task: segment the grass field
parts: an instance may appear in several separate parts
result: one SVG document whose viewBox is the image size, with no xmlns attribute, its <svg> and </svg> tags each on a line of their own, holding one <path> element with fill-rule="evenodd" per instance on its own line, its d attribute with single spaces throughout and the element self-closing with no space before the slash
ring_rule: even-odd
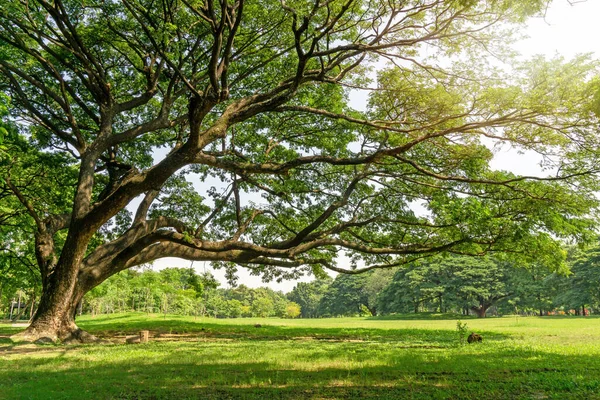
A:
<svg viewBox="0 0 600 400">
<path fill-rule="evenodd" d="M 223 320 L 140 314 L 116 314 L 105 317 L 83 317 L 78 320 L 83 328 L 113 342 L 108 344 L 69 346 L 52 345 L 12 344 L 7 336 L 22 329 L 0 324 L 0 399 L 358 399 L 362 398 L 407 399 L 600 399 L 600 317 L 512 317 L 464 320 L 471 330 L 483 334 L 483 343 L 464 345 L 459 343 L 455 319 L 432 315 L 419 319 L 388 319 L 349 318 L 306 320 L 256 319 Z M 151 342 L 146 344 L 124 344 L 125 336 L 134 334 L 143 329 L 151 330 Z"/>
</svg>

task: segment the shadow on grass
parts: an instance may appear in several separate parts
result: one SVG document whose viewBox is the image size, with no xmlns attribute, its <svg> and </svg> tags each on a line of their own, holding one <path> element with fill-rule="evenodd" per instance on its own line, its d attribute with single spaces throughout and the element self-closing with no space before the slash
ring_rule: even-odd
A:
<svg viewBox="0 0 600 400">
<path fill-rule="evenodd" d="M 314 353 L 317 357 L 310 363 L 300 357 L 294 362 L 288 358 L 282 361 L 275 357 L 268 358 L 268 352 L 277 348 L 285 359 L 285 351 L 300 351 L 292 347 L 261 347 L 258 356 L 244 354 L 257 350 L 250 342 L 241 348 L 235 345 L 206 346 L 198 343 L 181 343 L 165 346 L 153 343 L 143 346 L 98 346 L 85 348 L 68 356 L 49 358 L 19 358 L 11 368 L 8 362 L 0 366 L 0 398 L 58 399 L 62 398 L 127 399 L 308 399 L 312 398 L 343 399 L 376 398 L 388 399 L 483 398 L 592 398 L 600 389 L 599 367 L 596 357 L 583 355 L 569 356 L 531 350 L 499 348 L 486 352 L 484 357 L 472 353 L 474 347 L 453 353 L 451 358 L 446 358 L 435 352 L 413 352 L 391 347 L 385 352 L 376 352 L 369 358 L 368 350 L 363 360 L 352 354 L 347 344 L 301 349 L 301 353 Z"/>
<path fill-rule="evenodd" d="M 101 338 L 108 339 L 138 334 L 140 330 L 150 330 L 150 337 L 169 337 L 174 340 L 178 338 L 219 339 L 227 339 L 243 341 L 303 340 L 368 342 L 372 341 L 383 342 L 395 342 L 406 347 L 451 347 L 456 345 L 458 341 L 458 334 L 456 330 L 447 329 L 386 328 L 334 327 L 330 328 L 306 326 L 280 325 L 270 325 L 263 320 L 260 327 L 256 327 L 250 323 L 241 324 L 237 320 L 213 322 L 214 320 L 195 321 L 175 318 L 168 319 L 156 318 L 122 318 L 118 317 L 113 319 L 104 319 L 96 321 L 88 319 L 79 323 L 82 328 Z M 505 340 L 509 335 L 487 331 L 478 331 L 484 336 L 484 340 Z"/>
<path fill-rule="evenodd" d="M 474 315 L 466 315 L 454 313 L 429 313 L 424 312 L 420 313 L 394 314 L 387 315 L 375 316 L 364 318 L 368 320 L 381 320 L 385 321 L 402 320 L 457 320 L 478 319 L 478 317 Z M 558 320 L 563 319 L 596 319 L 600 318 L 600 315 L 577 316 L 575 315 L 549 315 L 541 316 L 537 315 L 529 316 L 524 316 L 507 314 L 507 315 L 492 316 L 488 315 L 484 319 L 505 318 L 513 317 L 534 318 L 547 319 L 551 320 L 554 319 Z"/>
<path fill-rule="evenodd" d="M 424 313 L 418 313 L 396 314 L 386 315 L 367 317 L 366 320 L 458 320 L 475 319 L 478 317 L 471 315 L 465 315 L 454 313 Z"/>
<path fill-rule="evenodd" d="M 0 325 L 0 341 L 1 341 L 6 338 L 23 330 L 24 330 L 24 327 L 13 327 L 9 325 Z"/>
<path fill-rule="evenodd" d="M 564 319 L 573 319 L 571 320 L 578 319 L 582 320 L 589 319 L 599 319 L 600 315 L 595 314 L 597 315 L 589 315 L 585 316 L 577 315 L 547 315 L 541 316 L 537 315 L 533 316 L 536 317 L 540 319 L 547 319 L 551 320 L 555 319 L 559 320 Z"/>
<path fill-rule="evenodd" d="M 4 354 L 0 352 L 0 399 L 198 399 L 357 399 L 361 398 L 406 399 L 460 398 L 464 399 L 549 398 L 597 398 L 600 390 L 600 363 L 598 355 L 553 353 L 549 346 L 540 350 L 508 340 L 509 335 L 483 331 L 484 343 L 461 347 L 457 345 L 458 337 L 455 329 L 378 328 L 374 327 L 320 327 L 285 325 L 269 325 L 269 320 L 260 320 L 261 328 L 255 328 L 252 320 L 194 320 L 177 317 L 150 317 L 145 314 L 128 314 L 105 318 L 83 318 L 78 325 L 94 334 L 105 337 L 137 333 L 141 330 L 150 330 L 152 336 L 172 334 L 186 336 L 186 341 L 154 341 L 143 345 L 22 346 L 8 345 Z M 0 327 L 16 334 L 20 328 Z"/>
<path fill-rule="evenodd" d="M 318 327 L 285 325 L 269 325 L 263 319 L 260 327 L 256 327 L 249 321 L 232 320 L 228 321 L 207 319 L 200 321 L 185 319 L 176 316 L 166 319 L 155 317 L 150 318 L 146 315 L 129 314 L 121 316 L 107 317 L 96 319 L 84 319 L 79 323 L 80 327 L 102 339 L 106 339 L 115 343 L 123 343 L 127 336 L 138 335 L 140 330 L 150 330 L 150 341 L 165 343 L 172 342 L 214 342 L 218 347 L 225 341 L 233 341 L 239 343 L 255 342 L 259 347 L 264 343 L 283 341 L 310 342 L 318 346 L 321 343 L 347 343 L 349 351 L 356 345 L 377 343 L 393 345 L 397 349 L 450 349 L 459 345 L 458 331 L 451 329 L 431 329 L 405 328 Z M 50 348 L 57 352 L 61 346 L 50 344 L 46 346 L 42 345 L 24 350 L 6 336 L 0 338 L 0 355 L 9 355 L 23 353 L 47 352 Z M 504 340 L 510 336 L 496 332 L 480 331 L 485 341 L 495 342 Z M 11 333 L 16 333 L 21 329 L 15 328 Z M 78 346 L 68 346 L 73 348 Z"/>
</svg>

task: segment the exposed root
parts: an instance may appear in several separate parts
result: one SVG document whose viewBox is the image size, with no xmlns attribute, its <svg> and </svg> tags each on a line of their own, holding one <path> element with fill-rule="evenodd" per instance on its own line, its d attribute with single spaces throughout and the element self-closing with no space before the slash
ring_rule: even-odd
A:
<svg viewBox="0 0 600 400">
<path fill-rule="evenodd" d="M 61 337 L 61 341 L 66 344 L 83 343 L 99 343 L 100 339 L 93 335 L 77 327 L 74 331 L 71 331 L 66 337 Z"/>
<path fill-rule="evenodd" d="M 94 343 L 101 342 L 98 338 L 81 329 L 74 324 L 74 323 L 60 329 L 41 329 L 31 326 L 19 333 L 11 336 L 10 339 L 14 342 L 26 342 L 39 344 L 58 343 L 71 344 Z"/>
<path fill-rule="evenodd" d="M 16 343 L 34 343 L 38 344 L 51 343 L 58 343 L 58 335 L 54 332 L 49 331 L 45 332 L 40 331 L 33 328 L 27 328 L 27 329 L 10 337 L 11 340 Z"/>
</svg>

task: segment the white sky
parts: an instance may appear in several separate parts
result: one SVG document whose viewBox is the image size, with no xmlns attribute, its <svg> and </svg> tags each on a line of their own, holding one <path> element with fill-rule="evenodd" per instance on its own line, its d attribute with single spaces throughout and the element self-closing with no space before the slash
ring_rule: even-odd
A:
<svg viewBox="0 0 600 400">
<path fill-rule="evenodd" d="M 568 59 L 580 53 L 595 53 L 596 58 L 600 53 L 600 0 L 577 1 L 571 0 L 554 0 L 544 18 L 536 18 L 529 21 L 525 30 L 529 38 L 515 44 L 514 48 L 526 57 L 541 54 L 550 57 L 561 55 Z M 491 166 L 497 169 L 508 169 L 518 174 L 531 174 L 539 170 L 539 159 L 531 154 L 517 154 L 509 149 L 505 149 L 496 154 Z M 238 284 L 244 284 L 251 287 L 266 286 L 289 293 L 298 281 L 272 282 L 265 284 L 260 277 L 250 276 L 245 269 L 239 268 L 239 275 Z M 155 268 L 160 269 L 167 267 L 188 267 L 192 264 L 184 259 L 166 258 L 154 262 Z M 225 280 L 223 270 L 211 270 L 209 263 L 198 262 L 192 263 L 198 272 L 211 271 L 224 287 L 228 287 Z M 305 276 L 301 281 L 308 281 L 313 279 Z"/>
<path fill-rule="evenodd" d="M 600 54 L 600 25 L 598 21 L 600 14 L 600 0 L 575 1 L 571 0 L 554 0 L 544 18 L 536 18 L 529 21 L 525 32 L 529 38 L 515 44 L 514 49 L 518 51 L 525 57 L 529 57 L 540 54 L 550 58 L 557 56 L 562 56 L 567 59 L 583 53 L 595 53 L 594 57 L 598 58 Z M 540 157 L 531 152 L 519 155 L 507 148 L 496 154 L 491 164 L 492 168 L 510 170 L 517 174 L 532 175 L 539 170 Z"/>
</svg>

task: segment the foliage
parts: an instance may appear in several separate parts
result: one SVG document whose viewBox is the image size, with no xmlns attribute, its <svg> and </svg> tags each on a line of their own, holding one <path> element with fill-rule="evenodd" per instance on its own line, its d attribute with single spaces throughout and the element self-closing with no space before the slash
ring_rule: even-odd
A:
<svg viewBox="0 0 600 400">
<path fill-rule="evenodd" d="M 286 299 L 283 293 L 274 291 L 268 288 L 249 288 L 244 285 L 229 289 L 218 289 L 218 283 L 210 273 L 197 274 L 192 268 L 176 268 L 172 267 L 163 269 L 157 272 L 152 270 L 128 270 L 114 275 L 88 293 L 84 300 L 82 311 L 91 313 L 92 315 L 136 311 L 155 313 L 203 316 L 209 316 L 219 318 L 265 317 L 297 318 L 302 310 L 299 305 Z"/>
<path fill-rule="evenodd" d="M 359 308 L 359 316 L 373 316 L 372 312 L 371 311 L 366 305 L 362 304 L 361 304 Z"/>
<path fill-rule="evenodd" d="M 173 313 L 185 315 L 198 315 L 201 311 L 206 290 L 216 289 L 216 282 L 210 274 L 197 275 L 192 268 L 166 268 L 160 271 L 144 270 L 140 272 L 133 270 L 128 270 L 112 276 L 103 284 L 91 290 L 84 300 L 83 310 L 93 314 L 121 312 L 130 310 L 150 313 L 154 312 Z"/>
<path fill-rule="evenodd" d="M 377 315 L 378 309 L 376 305 L 376 301 L 380 291 L 384 289 L 391 281 L 395 270 L 375 270 L 360 274 L 355 274 L 349 275 L 343 274 L 337 275 L 335 279 L 328 287 L 320 301 L 319 310 L 319 315 L 330 316 Z"/>
<path fill-rule="evenodd" d="M 297 303 L 301 308 L 301 314 L 302 318 L 315 318 L 320 316 L 320 303 L 323 296 L 326 292 L 332 280 L 330 277 L 325 279 L 316 279 L 310 282 L 301 282 L 297 283 L 291 292 L 287 294 L 287 298 L 291 301 Z"/>
<path fill-rule="evenodd" d="M 288 318 L 296 318 L 300 316 L 301 314 L 301 307 L 297 303 L 291 302 L 287 304 L 285 312 L 285 317 Z"/>
<path fill-rule="evenodd" d="M 468 325 L 465 321 L 465 323 L 459 320 L 456 323 L 456 329 L 457 331 L 459 344 L 462 345 L 466 344 L 466 340 L 468 335 Z"/>
<path fill-rule="evenodd" d="M 366 283 L 370 273 L 351 275 L 342 274 L 338 275 L 325 292 L 320 302 L 320 314 L 326 316 L 355 316 L 360 314 L 361 310 L 361 306 L 368 306 L 368 298 L 363 289 Z"/>
<path fill-rule="evenodd" d="M 562 306 L 567 310 L 575 309 L 578 314 L 582 308 L 589 307 L 600 308 L 600 248 L 595 246 L 585 250 L 572 249 L 570 256 L 571 272 L 570 276 L 555 276 L 554 282 L 559 288 L 555 300 L 556 304 Z"/>
<path fill-rule="evenodd" d="M 451 256 L 433 258 L 426 261 L 415 263 L 406 268 L 400 269 L 396 274 L 391 284 L 382 291 L 378 299 L 379 308 L 381 312 L 386 313 L 417 311 L 434 304 L 440 313 L 453 309 L 457 309 L 467 313 L 471 309 L 483 317 L 487 309 L 501 300 L 515 295 L 510 279 L 516 267 L 511 264 L 486 257 L 478 258 Z"/>
</svg>

